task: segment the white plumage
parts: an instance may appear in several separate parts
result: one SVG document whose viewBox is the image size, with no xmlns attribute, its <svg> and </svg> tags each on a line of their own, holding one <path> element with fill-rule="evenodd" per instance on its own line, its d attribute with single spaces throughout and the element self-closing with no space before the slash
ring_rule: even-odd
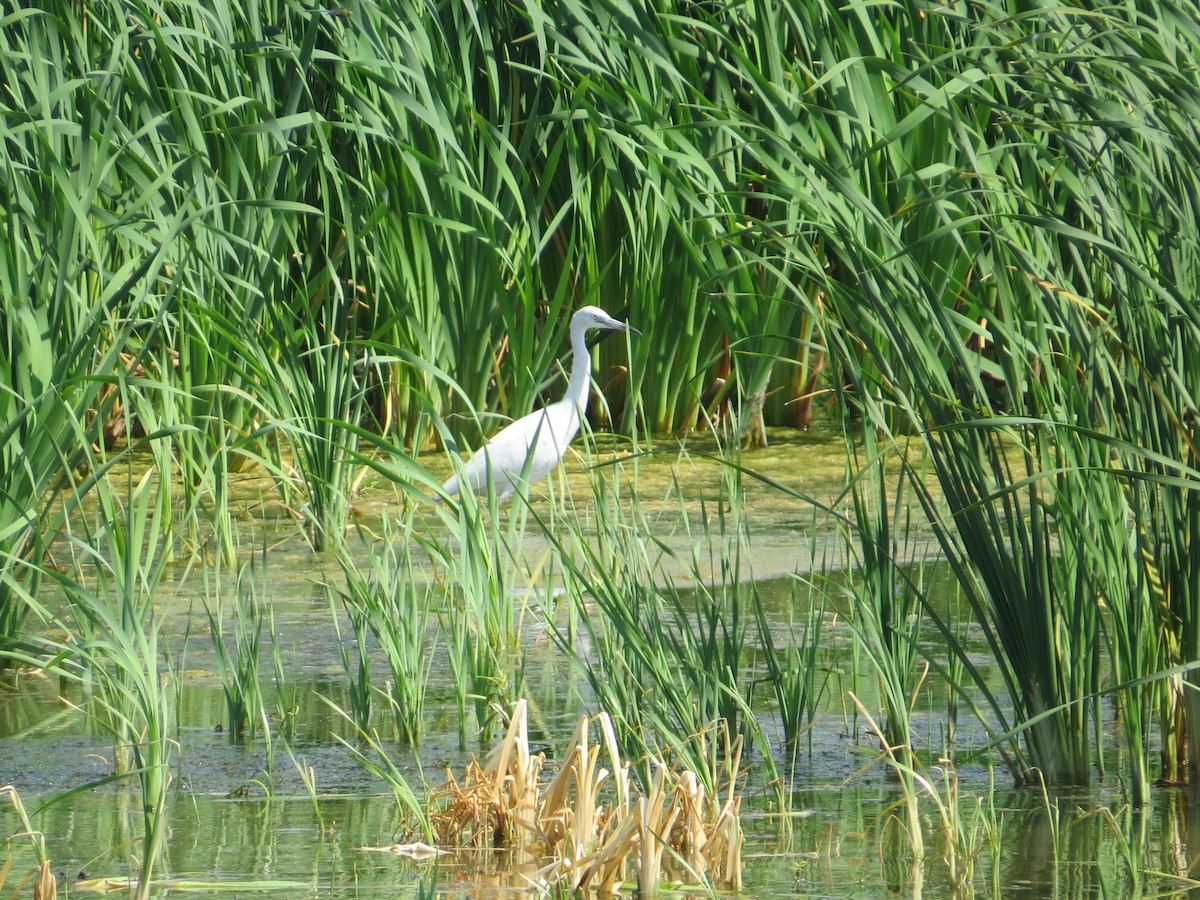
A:
<svg viewBox="0 0 1200 900">
<path fill-rule="evenodd" d="M 627 324 L 614 319 L 598 307 L 586 306 L 573 315 L 570 328 L 572 360 L 568 385 L 564 397 L 511 423 L 492 438 L 467 461 L 460 475 L 453 476 L 444 483 L 443 490 L 449 496 L 458 495 L 463 480 L 475 493 L 487 493 L 489 476 L 499 499 L 509 498 L 523 480 L 530 485 L 542 479 L 560 463 L 579 429 L 589 390 L 591 361 L 586 342 L 586 332 L 592 329 L 638 332 Z"/>
</svg>

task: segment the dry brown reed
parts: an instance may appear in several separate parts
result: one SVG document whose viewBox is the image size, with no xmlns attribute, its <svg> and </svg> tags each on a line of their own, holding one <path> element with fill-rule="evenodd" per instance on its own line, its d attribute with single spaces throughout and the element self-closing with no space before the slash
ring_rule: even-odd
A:
<svg viewBox="0 0 1200 900">
<path fill-rule="evenodd" d="M 8 836 L 5 842 L 6 855 L 4 860 L 0 865 L 0 888 L 5 887 L 12 867 L 13 859 L 12 853 L 14 840 L 29 838 L 39 862 L 30 873 L 25 876 L 12 892 L 12 896 L 16 897 L 32 878 L 33 884 L 32 897 L 36 900 L 57 900 L 57 879 L 51 870 L 50 862 L 46 856 L 44 837 L 40 832 L 34 830 L 20 797 L 14 786 L 6 785 L 0 788 L 0 799 L 6 799 L 11 803 L 23 830 Z"/>
<path fill-rule="evenodd" d="M 473 758 L 460 781 L 449 771 L 446 783 L 433 794 L 431 819 L 439 843 L 445 846 L 518 850 L 541 858 L 536 878 L 542 887 L 562 886 L 573 892 L 613 893 L 632 876 L 642 891 L 650 890 L 665 877 L 693 882 L 709 879 L 715 886 L 737 889 L 741 886 L 743 836 L 740 825 L 741 796 L 736 792 L 742 744 L 740 735 L 729 744 L 726 784 L 712 797 L 707 796 L 700 779 L 692 771 L 673 769 L 660 759 L 651 759 L 652 778 L 649 792 L 642 796 L 630 776 L 630 763 L 622 762 L 611 720 L 605 713 L 579 719 L 557 774 L 546 782 L 540 779 L 545 756 L 529 754 L 526 701 L 520 700 L 514 708 L 506 736 L 482 764 Z M 598 727 L 599 740 L 592 740 L 592 724 Z"/>
</svg>

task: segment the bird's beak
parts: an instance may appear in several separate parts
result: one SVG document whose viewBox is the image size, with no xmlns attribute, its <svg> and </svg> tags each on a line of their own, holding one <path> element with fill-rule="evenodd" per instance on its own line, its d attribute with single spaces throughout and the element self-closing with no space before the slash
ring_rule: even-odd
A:
<svg viewBox="0 0 1200 900">
<path fill-rule="evenodd" d="M 628 332 L 637 335 L 641 335 L 641 332 L 627 323 L 611 317 L 605 317 L 608 319 L 602 323 L 602 327 L 606 328 L 610 330 Z"/>
</svg>

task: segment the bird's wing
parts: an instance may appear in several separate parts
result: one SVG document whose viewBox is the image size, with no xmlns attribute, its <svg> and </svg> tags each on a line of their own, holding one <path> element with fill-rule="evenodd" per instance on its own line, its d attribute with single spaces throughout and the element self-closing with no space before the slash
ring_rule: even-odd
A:
<svg viewBox="0 0 1200 900">
<path fill-rule="evenodd" d="M 443 489 L 452 495 L 458 492 L 463 478 L 470 489 L 477 492 L 486 490 L 489 471 L 498 491 L 507 495 L 527 470 L 529 483 L 536 482 L 557 465 L 578 428 L 578 412 L 569 401 L 559 401 L 522 417 L 511 423 L 495 435 L 466 462 L 460 476 L 454 476 L 444 484 Z"/>
<path fill-rule="evenodd" d="M 525 465 L 535 435 L 541 443 L 540 430 L 544 410 L 537 410 L 509 424 L 475 452 L 464 465 L 461 473 L 452 477 L 445 482 L 443 489 L 451 495 L 459 493 L 463 479 L 472 491 L 480 492 L 486 489 L 489 469 L 498 489 L 503 491 L 507 482 L 518 477 Z"/>
</svg>

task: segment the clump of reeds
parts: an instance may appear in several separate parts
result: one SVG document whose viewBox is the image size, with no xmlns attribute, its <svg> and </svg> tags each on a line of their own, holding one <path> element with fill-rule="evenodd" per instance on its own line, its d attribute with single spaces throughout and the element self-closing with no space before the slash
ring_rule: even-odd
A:
<svg viewBox="0 0 1200 900">
<path fill-rule="evenodd" d="M 54 900 L 57 896 L 57 879 L 51 870 L 50 863 L 46 853 L 44 835 L 34 829 L 19 795 L 13 785 L 0 786 L 0 799 L 6 799 L 10 801 L 22 827 L 21 831 L 8 837 L 5 842 L 5 859 L 0 864 L 0 888 L 5 887 L 13 862 L 13 844 L 18 838 L 29 837 L 37 859 L 37 864 L 13 890 L 12 894 L 15 898 L 32 879 L 33 886 L 32 895 L 35 900 Z"/>
<path fill-rule="evenodd" d="M 606 713 L 581 717 L 570 740 L 560 772 L 547 782 L 539 778 L 546 759 L 529 751 L 526 700 L 517 702 L 505 738 L 482 763 L 472 758 L 461 780 L 448 771 L 448 781 L 433 794 L 431 821 L 439 844 L 456 846 L 508 848 L 536 854 L 544 858 L 537 875 L 543 886 L 610 893 L 632 876 L 643 891 L 652 888 L 663 876 L 694 881 L 706 878 L 718 887 L 740 888 L 743 837 L 740 825 L 741 796 L 736 791 L 742 744 L 741 735 L 730 742 L 724 786 L 709 797 L 696 773 L 652 759 L 653 774 L 649 791 L 639 796 L 627 762 L 621 760 L 612 722 Z M 591 723 L 598 725 L 601 739 L 592 743 Z"/>
</svg>

